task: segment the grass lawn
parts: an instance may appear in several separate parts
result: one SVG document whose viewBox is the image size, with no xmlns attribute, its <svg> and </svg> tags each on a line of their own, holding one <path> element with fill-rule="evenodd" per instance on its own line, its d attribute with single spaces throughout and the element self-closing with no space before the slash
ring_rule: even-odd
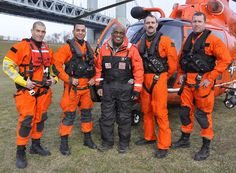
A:
<svg viewBox="0 0 236 173">
<path fill-rule="evenodd" d="M 115 130 L 115 145 L 113 149 L 105 153 L 101 153 L 96 150 L 89 149 L 83 145 L 83 135 L 80 131 L 80 123 L 76 121 L 72 134 L 69 140 L 72 154 L 67 157 L 60 154 L 58 149 L 60 141 L 58 133 L 58 129 L 62 113 L 59 104 L 63 89 L 62 81 L 53 87 L 53 101 L 48 112 L 49 118 L 46 123 L 44 136 L 42 139 L 43 144 L 51 151 L 52 155 L 47 157 L 29 154 L 29 145 L 27 148 L 28 167 L 22 170 L 15 168 L 15 153 L 16 149 L 15 142 L 15 132 L 18 116 L 13 99 L 13 95 L 15 91 L 14 83 L 0 70 L 0 80 L 1 78 L 0 90 L 0 172 L 5 173 L 19 172 L 26 173 L 75 173 L 79 172 L 84 173 L 141 173 L 145 172 L 156 173 L 170 173 L 168 172 L 179 173 L 189 172 L 198 173 L 202 172 L 209 173 L 219 173 L 236 172 L 236 123 L 235 108 L 230 110 L 223 105 L 223 101 L 224 97 L 218 97 L 215 102 L 215 108 L 213 114 L 213 124 L 215 132 L 215 137 L 211 146 L 211 156 L 205 161 L 197 162 L 192 159 L 196 151 L 200 149 L 203 140 L 199 136 L 199 126 L 196 122 L 195 130 L 191 136 L 191 147 L 186 149 L 170 150 L 167 158 L 161 159 L 154 158 L 155 145 L 143 146 L 137 146 L 133 143 L 143 135 L 142 123 L 137 126 L 132 127 L 132 135 L 129 152 L 126 154 L 118 154 L 117 149 L 118 140 L 117 127 Z M 176 141 L 180 135 L 179 127 L 180 123 L 178 116 L 178 105 L 169 105 L 169 118 L 172 131 L 172 140 Z M 93 112 L 94 123 L 93 136 L 95 142 L 100 145 L 100 132 L 98 124 L 98 120 L 100 115 L 100 104 L 96 103 Z M 10 47 L 12 43 L 0 42 L 0 67 L 2 70 L 2 58 Z"/>
</svg>

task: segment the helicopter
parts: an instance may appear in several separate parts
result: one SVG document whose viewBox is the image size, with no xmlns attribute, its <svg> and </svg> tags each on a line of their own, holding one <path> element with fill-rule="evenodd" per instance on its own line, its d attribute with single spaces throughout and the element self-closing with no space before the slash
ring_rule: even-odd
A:
<svg viewBox="0 0 236 173">
<path fill-rule="evenodd" d="M 164 12 L 161 8 L 145 8 L 137 6 L 131 9 L 131 16 L 139 21 L 129 26 L 127 29 L 126 35 L 131 43 L 136 44 L 141 38 L 145 32 L 143 19 L 149 14 L 153 12 L 157 12 L 161 15 L 158 19 L 158 26 L 157 31 L 161 32 L 164 35 L 170 37 L 174 41 L 177 51 L 178 55 L 180 55 L 182 45 L 188 36 L 192 31 L 191 21 L 194 13 L 199 11 L 204 13 L 207 19 L 206 22 L 206 28 L 210 30 L 225 43 L 229 51 L 232 58 L 232 63 L 228 67 L 222 74 L 218 76 L 215 82 L 215 96 L 219 96 L 226 92 L 226 96 L 224 102 L 225 106 L 230 109 L 236 105 L 236 15 L 233 11 L 229 6 L 229 0 L 186 0 L 185 4 L 179 5 L 181 4 L 175 3 L 173 6 L 172 12 L 167 19 Z M 177 71 L 168 79 L 168 103 L 180 104 L 180 98 L 177 94 L 180 88 L 180 85 L 178 81 L 178 76 Z M 113 19 L 107 26 L 102 33 L 98 41 L 96 50 L 98 50 L 102 45 L 109 37 L 114 27 L 121 24 L 117 19 Z M 141 114 L 140 110 L 136 106 L 133 111 L 134 116 L 133 124 L 138 124 Z M 232 1 L 236 2 L 236 0 Z"/>
<path fill-rule="evenodd" d="M 200 11 L 206 14 L 207 18 L 206 24 L 206 28 L 212 31 L 212 33 L 219 37 L 227 46 L 233 59 L 231 65 L 217 78 L 215 86 L 215 97 L 223 94 L 227 88 L 232 90 L 236 89 L 234 84 L 236 83 L 236 15 L 229 7 L 229 0 L 186 0 L 186 3 L 182 5 L 174 4 L 173 9 L 169 17 L 170 18 L 165 18 L 165 14 L 163 10 L 159 8 L 152 8 L 132 7 L 131 13 L 132 17 L 138 19 L 138 22 L 128 27 L 126 35 L 131 43 L 136 44 L 140 39 L 145 32 L 143 25 L 144 25 L 143 20 L 149 13 L 154 12 L 160 12 L 160 17 L 158 20 L 158 26 L 157 30 L 161 32 L 162 34 L 171 38 L 175 43 L 178 55 L 180 54 L 181 48 L 183 43 L 188 36 L 192 32 L 191 21 L 192 17 L 195 12 Z M 171 77 L 168 81 L 168 88 L 169 96 L 168 101 L 171 103 L 180 103 L 179 97 L 177 93 L 180 87 L 177 78 L 177 72 L 171 76 Z M 114 18 L 104 30 L 98 41 L 97 47 L 99 48 L 108 38 L 113 28 L 117 25 L 122 25 Z"/>
</svg>

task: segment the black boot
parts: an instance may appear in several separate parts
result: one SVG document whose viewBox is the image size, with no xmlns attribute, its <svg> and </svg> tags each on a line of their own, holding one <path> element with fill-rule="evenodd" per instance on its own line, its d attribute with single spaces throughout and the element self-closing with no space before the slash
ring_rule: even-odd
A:
<svg viewBox="0 0 236 173">
<path fill-rule="evenodd" d="M 134 143 L 137 145 L 145 145 L 152 144 L 156 143 L 156 140 L 147 140 L 143 138 L 140 139 Z"/>
<path fill-rule="evenodd" d="M 166 149 L 158 149 L 155 154 L 155 157 L 160 159 L 161 158 L 165 158 L 167 155 L 168 154 L 168 150 Z"/>
<path fill-rule="evenodd" d="M 96 149 L 97 147 L 95 143 L 93 141 L 91 137 L 91 132 L 87 132 L 89 133 L 84 133 L 84 146 L 86 146 L 92 149 Z"/>
<path fill-rule="evenodd" d="M 103 152 L 105 152 L 113 148 L 113 146 L 112 145 L 108 145 L 104 143 L 102 143 L 99 147 L 98 145 L 98 149 L 97 147 L 98 151 Z"/>
<path fill-rule="evenodd" d="M 118 147 L 118 151 L 120 154 L 124 154 L 128 152 L 129 147 L 127 146 L 120 146 Z"/>
<path fill-rule="evenodd" d="M 17 146 L 16 159 L 16 167 L 19 168 L 25 168 L 27 165 L 26 155 L 25 151 L 26 149 L 24 145 L 19 146 L 21 145 Z"/>
<path fill-rule="evenodd" d="M 66 136 L 61 136 L 61 142 L 59 150 L 60 150 L 61 154 L 66 155 L 67 155 L 67 156 L 71 154 L 68 144 L 68 135 L 64 135 Z"/>
<path fill-rule="evenodd" d="M 196 153 L 194 157 L 194 160 L 199 161 L 204 160 L 208 158 L 210 154 L 210 150 L 209 145 L 210 147 L 211 140 L 207 139 L 208 138 L 203 137 L 203 144 L 199 152 Z"/>
<path fill-rule="evenodd" d="M 30 154 L 38 154 L 42 156 L 47 156 L 51 155 L 50 151 L 45 148 L 42 147 L 40 141 L 40 139 L 32 139 L 32 144 L 30 148 Z"/>
<path fill-rule="evenodd" d="M 177 141 L 171 144 L 173 145 L 170 147 L 174 149 L 179 148 L 186 148 L 190 147 L 190 143 L 189 139 L 190 137 L 190 133 L 186 133 L 182 132 L 181 138 Z"/>
</svg>

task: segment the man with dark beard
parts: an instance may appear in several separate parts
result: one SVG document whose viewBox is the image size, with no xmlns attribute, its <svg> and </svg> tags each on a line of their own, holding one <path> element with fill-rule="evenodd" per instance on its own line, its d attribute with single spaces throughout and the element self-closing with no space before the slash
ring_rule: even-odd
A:
<svg viewBox="0 0 236 173">
<path fill-rule="evenodd" d="M 130 43 L 125 35 L 125 28 L 122 26 L 116 26 L 113 30 L 110 39 L 104 43 L 100 50 L 97 60 L 96 69 L 96 75 L 95 79 L 98 90 L 98 95 L 102 96 L 101 99 L 101 110 L 102 112 L 100 120 L 100 124 L 102 144 L 98 148 L 99 151 L 106 151 L 112 148 L 114 144 L 114 139 L 113 132 L 115 120 L 118 125 L 119 141 L 118 153 L 127 153 L 131 135 L 131 118 L 132 98 L 133 100 L 137 99 L 142 88 L 143 78 L 143 67 L 142 60 L 140 56 L 136 47 Z"/>
</svg>

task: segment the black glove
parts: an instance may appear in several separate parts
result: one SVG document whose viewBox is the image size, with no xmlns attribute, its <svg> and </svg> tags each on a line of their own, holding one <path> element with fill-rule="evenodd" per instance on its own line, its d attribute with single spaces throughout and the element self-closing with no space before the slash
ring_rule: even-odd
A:
<svg viewBox="0 0 236 173">
<path fill-rule="evenodd" d="M 132 91 L 131 96 L 132 101 L 133 100 L 137 100 L 139 98 L 140 94 L 140 92 L 134 91 Z"/>
</svg>

